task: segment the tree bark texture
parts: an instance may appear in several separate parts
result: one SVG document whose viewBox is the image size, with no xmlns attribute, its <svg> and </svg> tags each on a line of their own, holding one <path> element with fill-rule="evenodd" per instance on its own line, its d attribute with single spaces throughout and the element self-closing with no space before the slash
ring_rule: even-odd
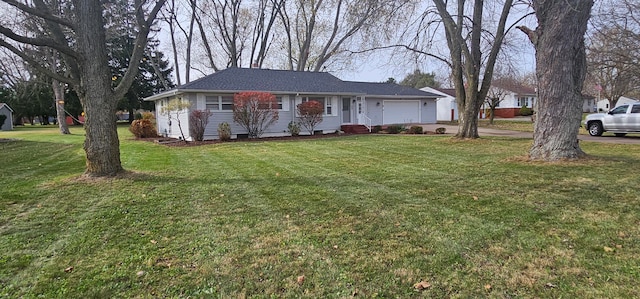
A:
<svg viewBox="0 0 640 299">
<path fill-rule="evenodd" d="M 108 65 L 108 57 L 105 46 L 106 40 L 106 35 L 102 17 L 102 6 L 99 0 L 83 0 L 75 2 L 78 14 L 78 28 L 77 32 L 81 83 L 77 88 L 85 113 L 85 130 L 86 136 L 84 144 L 84 149 L 86 153 L 86 167 L 85 176 L 113 176 L 123 171 L 120 159 L 119 142 L 116 124 L 116 107 L 117 100 L 111 86 L 111 72 Z"/>
<path fill-rule="evenodd" d="M 533 2 L 534 7 L 538 21 L 538 28 L 534 31 L 523 29 L 529 36 L 536 49 L 536 73 L 538 81 L 538 97 L 536 121 L 534 127 L 534 143 L 530 150 L 530 160 L 554 161 L 568 159 L 577 159 L 585 156 L 579 145 L 577 138 L 581 120 L 582 110 L 582 98 L 581 93 L 586 73 L 586 61 L 584 37 L 594 0 L 542 0 Z"/>
</svg>

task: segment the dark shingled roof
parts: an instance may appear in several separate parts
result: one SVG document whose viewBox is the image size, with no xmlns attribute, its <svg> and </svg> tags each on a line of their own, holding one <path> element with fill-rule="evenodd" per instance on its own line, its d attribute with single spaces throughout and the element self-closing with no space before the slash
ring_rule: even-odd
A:
<svg viewBox="0 0 640 299">
<path fill-rule="evenodd" d="M 238 91 L 259 91 L 282 92 L 302 92 L 317 93 L 324 92 L 331 93 L 348 92 L 343 81 L 328 73 L 324 72 L 311 72 L 259 69 L 237 68 L 230 68 L 215 73 L 186 84 L 179 86 L 177 90 Z"/>
<path fill-rule="evenodd" d="M 359 82 L 345 81 L 344 83 L 354 90 L 356 90 L 364 94 L 374 96 L 410 96 L 433 97 L 439 97 L 435 94 L 431 93 L 410 87 L 396 84 L 394 83 L 381 83 L 363 82 Z"/>
<path fill-rule="evenodd" d="M 406 96 L 437 97 L 437 95 L 412 88 L 391 83 L 376 83 L 343 81 L 326 72 L 310 72 L 279 70 L 239 68 L 229 68 L 177 87 L 176 91 L 214 91 L 229 92 L 252 91 L 309 93 L 330 93 L 376 95 L 381 96 Z"/>
</svg>

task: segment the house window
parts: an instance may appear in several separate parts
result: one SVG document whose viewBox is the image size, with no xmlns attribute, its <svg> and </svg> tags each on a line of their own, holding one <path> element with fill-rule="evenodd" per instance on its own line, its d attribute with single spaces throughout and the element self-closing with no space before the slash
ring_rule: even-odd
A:
<svg viewBox="0 0 640 299">
<path fill-rule="evenodd" d="M 277 105 L 277 109 L 280 110 L 284 109 L 283 108 L 283 100 L 282 96 L 276 96 Z"/>
<path fill-rule="evenodd" d="M 333 101 L 330 100 L 326 101 L 325 105 L 325 109 L 326 115 L 332 115 L 332 102 Z"/>
<path fill-rule="evenodd" d="M 518 107 L 524 107 L 522 106 L 528 107 L 529 105 L 529 98 L 527 97 L 519 97 L 518 100 Z"/>
<path fill-rule="evenodd" d="M 229 111 L 233 110 L 233 96 L 222 96 L 220 97 L 221 101 L 221 110 L 225 111 Z"/>
<path fill-rule="evenodd" d="M 218 110 L 220 110 L 219 103 L 219 97 L 217 96 L 206 96 L 206 109 L 213 111 Z"/>
<path fill-rule="evenodd" d="M 229 111 L 233 110 L 233 96 L 227 95 L 229 96 L 209 96 L 209 95 L 205 97 L 205 105 L 206 109 L 213 111 Z"/>
<path fill-rule="evenodd" d="M 303 97 L 301 102 L 315 101 L 319 102 L 324 108 L 324 115 L 329 115 L 331 114 L 330 111 L 328 113 L 327 106 L 327 102 L 331 102 L 329 101 L 331 100 L 327 101 L 325 97 Z M 330 103 L 328 108 L 331 109 L 331 105 Z"/>
</svg>

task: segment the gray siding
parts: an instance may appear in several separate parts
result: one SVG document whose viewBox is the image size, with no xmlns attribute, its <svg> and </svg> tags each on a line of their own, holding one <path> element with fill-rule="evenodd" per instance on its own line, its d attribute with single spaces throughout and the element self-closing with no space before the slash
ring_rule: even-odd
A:
<svg viewBox="0 0 640 299">
<path fill-rule="evenodd" d="M 383 99 L 379 98 L 371 98 L 367 97 L 365 101 L 365 107 L 363 107 L 366 116 L 370 118 L 373 126 L 378 125 L 383 125 Z M 380 105 L 376 104 L 380 102 Z"/>
</svg>

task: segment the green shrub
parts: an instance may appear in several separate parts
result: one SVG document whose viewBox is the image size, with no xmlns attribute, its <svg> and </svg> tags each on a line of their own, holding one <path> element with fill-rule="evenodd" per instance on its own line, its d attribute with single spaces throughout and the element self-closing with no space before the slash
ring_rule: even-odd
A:
<svg viewBox="0 0 640 299">
<path fill-rule="evenodd" d="M 519 110 L 521 116 L 529 116 L 533 114 L 533 113 L 532 109 L 525 106 L 524 106 L 520 108 L 520 112 Z"/>
<path fill-rule="evenodd" d="M 158 136 L 154 123 L 151 119 L 135 119 L 132 123 L 129 129 L 132 134 L 138 138 L 150 138 Z"/>
<path fill-rule="evenodd" d="M 139 113 L 135 113 L 134 118 L 134 120 L 138 120 L 143 119 L 143 114 L 138 112 Z"/>
<path fill-rule="evenodd" d="M 377 125 L 373 127 L 371 132 L 374 133 L 380 133 L 378 132 L 382 131 L 382 127 L 381 125 Z"/>
<path fill-rule="evenodd" d="M 402 125 L 394 124 L 396 125 L 389 125 L 386 130 L 388 134 L 398 134 L 404 131 L 405 131 L 405 127 Z"/>
<path fill-rule="evenodd" d="M 436 128 L 435 133 L 438 134 L 445 134 L 446 130 L 446 128 L 442 127 L 438 127 L 440 128 Z"/>
<path fill-rule="evenodd" d="M 423 134 L 423 127 L 419 126 L 411 126 L 408 131 L 409 134 Z"/>
<path fill-rule="evenodd" d="M 223 122 L 218 125 L 218 131 L 219 139 L 222 141 L 229 141 L 231 138 L 231 130 L 230 126 L 227 122 Z"/>
<path fill-rule="evenodd" d="M 292 121 L 288 123 L 288 130 L 292 136 L 298 136 L 300 132 L 300 127 L 296 122 Z"/>
</svg>

